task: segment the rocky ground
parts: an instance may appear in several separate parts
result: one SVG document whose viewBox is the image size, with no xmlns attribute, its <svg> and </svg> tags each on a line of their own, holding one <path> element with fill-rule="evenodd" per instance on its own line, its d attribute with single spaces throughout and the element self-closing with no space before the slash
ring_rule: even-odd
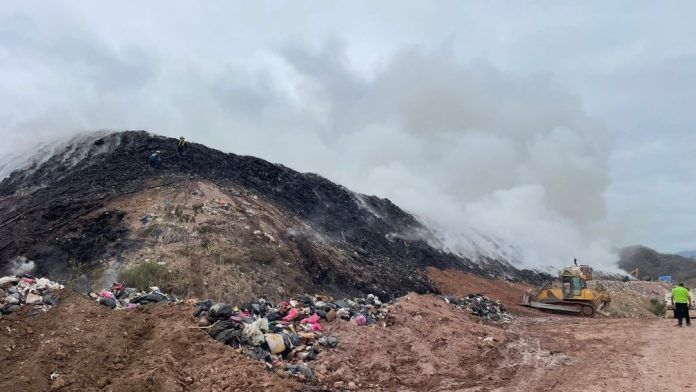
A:
<svg viewBox="0 0 696 392">
<path fill-rule="evenodd" d="M 663 302 L 665 298 L 665 291 L 670 290 L 673 286 L 669 284 L 660 282 L 637 281 L 621 282 L 623 281 L 594 280 L 589 282 L 588 286 L 591 288 L 609 292 L 613 298 L 610 306 L 603 310 L 605 314 L 613 317 L 636 318 L 649 318 L 656 317 L 654 305 L 650 303 L 656 301 Z"/>
<path fill-rule="evenodd" d="M 308 362 L 318 378 L 312 382 L 303 382 L 268 372 L 263 363 L 247 358 L 231 347 L 216 342 L 196 326 L 196 319 L 190 317 L 193 307 L 184 303 L 148 305 L 132 310 L 111 310 L 82 295 L 63 290 L 60 303 L 44 312 L 29 307 L 7 316 L 0 316 L 0 387 L 4 390 L 42 391 L 49 390 L 76 391 L 193 391 L 308 390 L 469 391 L 557 391 L 570 390 L 603 391 L 613 390 L 656 391 L 684 390 L 693 386 L 678 367 L 694 359 L 694 329 L 673 327 L 673 321 L 660 318 L 619 318 L 607 317 L 583 318 L 546 314 L 515 306 L 515 297 L 526 289 L 526 285 L 431 269 L 427 274 L 447 294 L 460 295 L 478 291 L 495 298 L 497 293 L 515 316 L 511 322 L 489 322 L 448 304 L 439 296 L 410 293 L 396 300 L 386 322 L 362 327 L 351 321 L 338 320 L 324 324 L 325 332 L 339 336 L 339 347 L 321 352 L 317 360 Z M 641 292 L 659 291 L 658 286 L 641 283 Z"/>
</svg>

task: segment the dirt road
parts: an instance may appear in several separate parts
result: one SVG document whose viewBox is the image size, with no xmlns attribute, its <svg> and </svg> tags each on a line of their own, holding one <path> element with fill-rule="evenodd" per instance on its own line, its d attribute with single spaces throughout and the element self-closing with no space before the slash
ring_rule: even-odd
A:
<svg viewBox="0 0 696 392">
<path fill-rule="evenodd" d="M 649 304 L 649 297 L 666 289 L 655 282 L 613 282 L 604 285 L 612 290 L 612 302 L 610 309 L 615 314 L 628 314 L 645 316 L 640 318 L 611 318 L 599 317 L 587 319 L 567 316 L 548 315 L 531 309 L 518 306 L 519 299 L 531 285 L 486 279 L 454 270 L 443 271 L 428 269 L 429 278 L 444 292 L 453 295 L 465 295 L 472 292 L 481 292 L 499 299 L 518 317 L 505 328 L 505 342 L 500 345 L 500 357 L 485 370 L 487 377 L 480 378 L 473 387 L 442 390 L 491 391 L 671 391 L 696 390 L 696 382 L 691 382 L 689 374 L 696 359 L 696 327 L 676 329 L 674 320 L 655 318 L 647 307 L 641 308 L 641 302 Z"/>
<path fill-rule="evenodd" d="M 548 317 L 544 318 L 527 318 L 512 326 L 509 332 L 519 334 L 519 340 L 508 348 L 509 358 L 517 358 L 517 353 L 521 354 L 521 362 L 514 377 L 509 384 L 492 389 L 496 391 L 562 391 L 571 390 L 594 391 L 671 391 L 696 390 L 696 385 L 690 376 L 696 356 L 696 328 L 676 328 L 673 320 L 657 319 L 582 319 L 563 317 Z M 512 362 L 503 365 L 514 367 Z"/>
</svg>

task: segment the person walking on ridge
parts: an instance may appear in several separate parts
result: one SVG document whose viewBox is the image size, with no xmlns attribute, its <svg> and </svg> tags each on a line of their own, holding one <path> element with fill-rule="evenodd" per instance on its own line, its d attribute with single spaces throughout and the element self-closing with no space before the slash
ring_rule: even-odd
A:
<svg viewBox="0 0 696 392">
<path fill-rule="evenodd" d="M 179 138 L 177 145 L 177 152 L 179 156 L 179 157 L 183 157 L 183 155 L 187 147 L 186 142 L 184 137 L 183 136 Z"/>
</svg>

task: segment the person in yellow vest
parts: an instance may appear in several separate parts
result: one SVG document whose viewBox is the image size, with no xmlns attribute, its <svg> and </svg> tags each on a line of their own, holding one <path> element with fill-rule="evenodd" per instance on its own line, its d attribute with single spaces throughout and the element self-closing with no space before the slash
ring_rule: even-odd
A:
<svg viewBox="0 0 696 392">
<path fill-rule="evenodd" d="M 682 319 L 686 319 L 686 325 L 690 327 L 691 323 L 689 313 L 689 308 L 691 305 L 691 296 L 688 290 L 685 288 L 683 283 L 679 283 L 678 286 L 673 289 L 672 294 L 672 304 L 675 309 L 675 316 L 678 320 L 677 327 L 682 327 Z"/>
</svg>

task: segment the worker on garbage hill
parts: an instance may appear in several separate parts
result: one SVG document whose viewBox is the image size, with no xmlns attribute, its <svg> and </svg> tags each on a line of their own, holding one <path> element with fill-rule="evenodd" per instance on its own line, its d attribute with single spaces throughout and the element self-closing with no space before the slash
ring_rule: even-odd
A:
<svg viewBox="0 0 696 392">
<path fill-rule="evenodd" d="M 177 152 L 180 157 L 183 157 L 183 155 L 187 147 L 186 142 L 184 137 L 183 136 L 179 138 L 177 145 Z"/>
<path fill-rule="evenodd" d="M 151 166 L 157 169 L 161 168 L 162 160 L 159 150 L 151 154 L 148 159 Z"/>
<path fill-rule="evenodd" d="M 688 289 L 685 288 L 683 283 L 679 283 L 678 286 L 673 289 L 672 294 L 672 304 L 675 310 L 675 316 L 678 320 L 677 327 L 682 327 L 682 319 L 686 318 L 686 325 L 690 327 L 691 323 L 689 313 L 689 308 L 691 305 L 691 296 Z"/>
</svg>

